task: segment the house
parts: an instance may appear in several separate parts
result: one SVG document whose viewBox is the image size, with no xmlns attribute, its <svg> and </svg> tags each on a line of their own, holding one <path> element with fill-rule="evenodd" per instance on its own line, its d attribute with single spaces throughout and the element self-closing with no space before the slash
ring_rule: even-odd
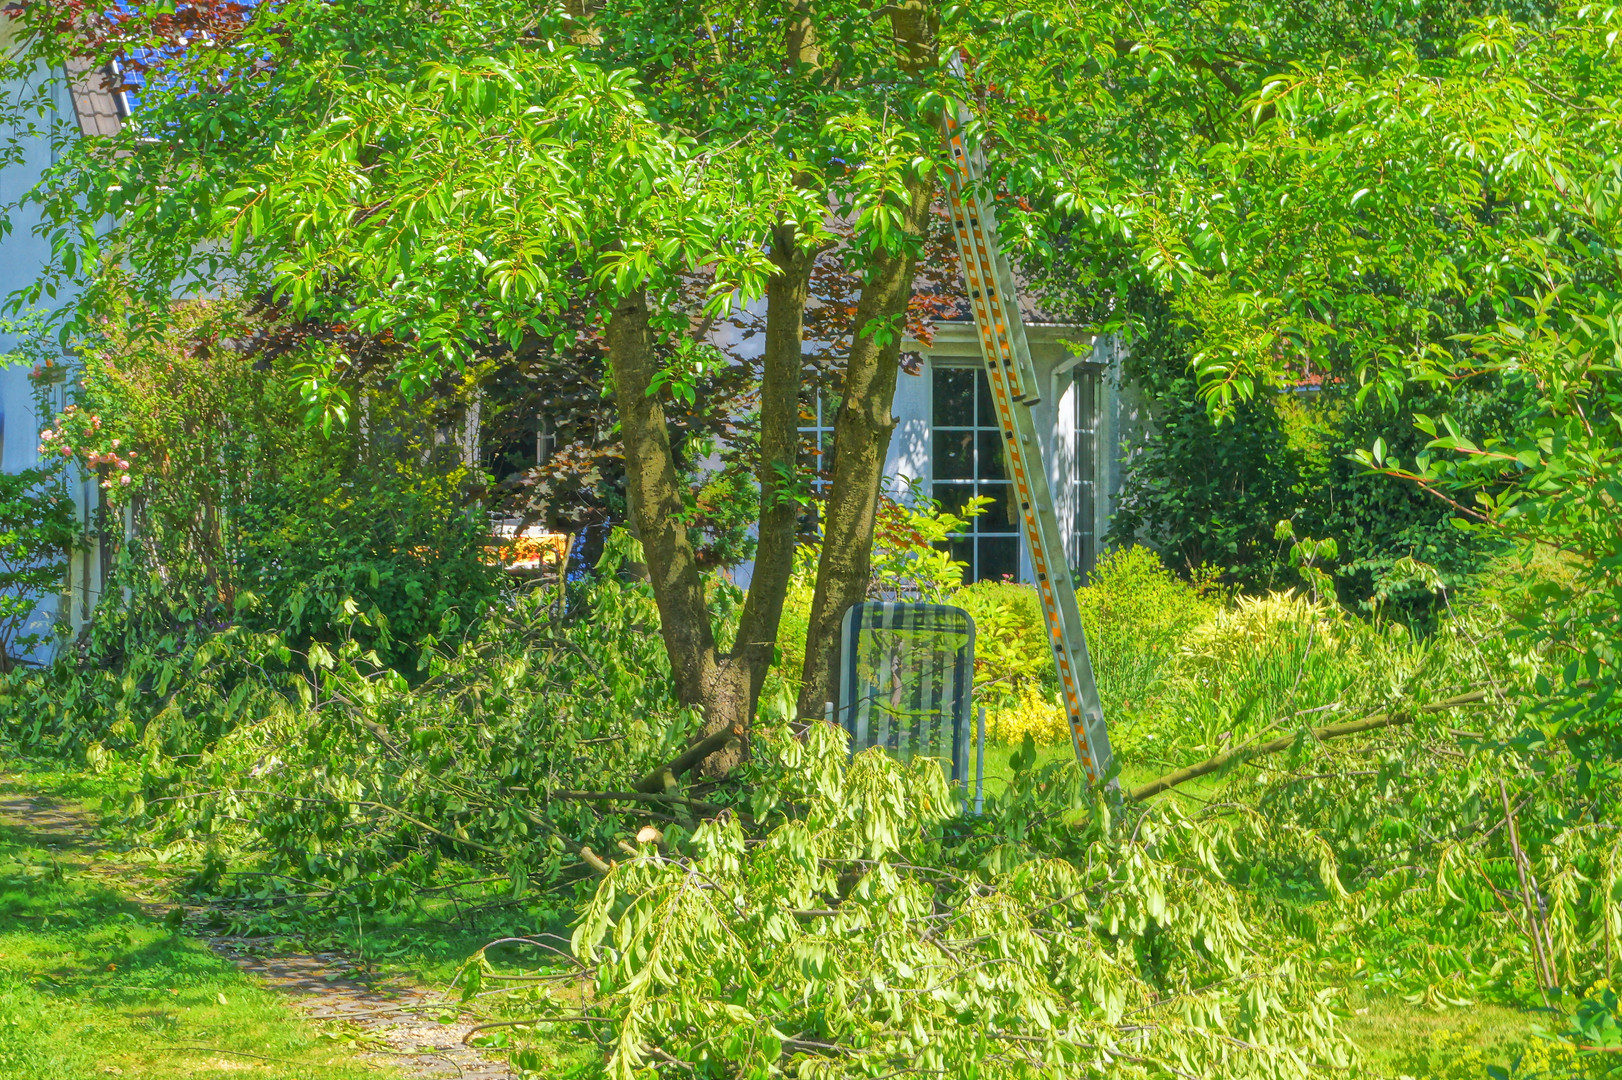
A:
<svg viewBox="0 0 1622 1080">
<path fill-rule="evenodd" d="M 33 133 L 0 117 L 0 139 L 16 143 L 20 159 L 0 167 L 0 202 L 11 229 L 0 241 L 0 298 L 37 281 L 50 258 L 49 241 L 36 235 L 37 214 L 14 207 L 17 199 L 31 189 L 55 159 L 51 131 L 67 136 L 113 133 L 119 124 L 123 104 L 104 88 L 99 71 L 40 68 L 0 86 L 7 101 L 40 91 L 49 108 L 45 116 L 32 118 Z M 41 388 L 44 401 L 38 403 L 28 363 L 0 369 L 0 469 L 15 472 L 39 464 L 38 437 L 41 427 L 40 403 L 49 416 L 64 404 L 65 382 Z M 85 625 L 101 594 L 108 551 L 104 543 L 94 542 L 71 553 L 68 579 L 61 594 L 43 597 L 24 633 L 48 634 L 53 624 L 63 620 L 75 634 Z M 102 510 L 94 477 L 70 465 L 67 480 L 81 520 L 96 524 Z M 0 12 L 0 51 L 10 55 L 15 46 L 13 20 Z M 0 329 L 0 353 L 11 353 L 18 347 L 17 335 Z M 44 660 L 51 647 L 43 645 L 30 660 Z M 59 295 L 51 303 L 65 305 L 72 297 Z"/>
<path fill-rule="evenodd" d="M 904 488 L 923 493 L 954 510 L 974 495 L 990 496 L 992 503 L 951 546 L 972 580 L 1030 580 L 1031 571 L 1000 458 L 1001 441 L 989 405 L 977 338 L 968 321 L 937 322 L 931 342 L 908 341 L 904 347 L 922 358 L 918 374 L 899 374 L 894 406 L 898 422 L 885 470 L 900 495 Z M 1045 435 L 1043 453 L 1058 514 L 1069 539 L 1068 560 L 1083 579 L 1099 556 L 1121 481 L 1121 458 L 1147 413 L 1121 375 L 1122 348 L 1115 337 L 1096 337 L 1084 327 L 1045 320 L 1035 309 L 1027 311 L 1027 335 L 1044 397 L 1036 410 Z M 44 88 L 53 112 L 47 122 L 66 133 L 112 134 L 128 111 L 128 102 L 106 90 L 100 71 L 42 69 L 28 76 L 26 88 Z M 34 386 L 23 367 L 0 370 L 0 468 L 18 470 L 37 463 L 37 416 Z M 68 581 L 62 595 L 43 598 L 35 621 L 39 627 L 61 620 L 76 634 L 87 622 L 104 586 L 110 549 L 103 539 L 73 553 Z M 46 241 L 34 234 L 34 218 L 13 213 L 11 233 L 0 241 L 0 295 L 7 295 L 35 281 L 50 257 Z M 10 204 L 33 186 L 53 158 L 51 138 L 43 134 L 24 138 L 22 164 L 0 170 L 0 204 Z M 69 478 L 81 517 L 107 536 L 94 478 L 75 470 Z M 833 417 L 819 404 L 803 434 L 820 450 L 831 444 Z M 61 408 L 64 385 L 47 393 L 46 411 Z M 724 345 L 736 355 L 747 355 L 755 344 L 737 340 Z M 545 456 L 543 427 L 536 437 L 536 457 Z M 0 36 L 10 30 L 11 22 L 0 18 Z M 0 351 L 16 344 L 0 335 Z M 470 440 L 478 420 L 469 416 Z"/>
<path fill-rule="evenodd" d="M 972 495 L 990 496 L 994 501 L 951 546 L 955 558 L 967 565 L 965 580 L 1032 580 L 1030 562 L 1001 457 L 1002 438 L 990 398 L 977 332 L 970 321 L 937 322 L 932 343 L 908 342 L 906 347 L 923 356 L 919 375 L 900 374 L 893 407 L 897 420 L 885 471 L 901 485 L 913 485 L 950 510 L 961 506 Z M 1122 373 L 1123 348 L 1114 336 L 1097 337 L 1084 327 L 1048 322 L 1026 322 L 1026 334 L 1042 397 L 1035 409 L 1054 507 L 1067 537 L 1067 559 L 1082 581 L 1100 556 L 1121 482 L 1122 457 L 1148 414 Z"/>
</svg>

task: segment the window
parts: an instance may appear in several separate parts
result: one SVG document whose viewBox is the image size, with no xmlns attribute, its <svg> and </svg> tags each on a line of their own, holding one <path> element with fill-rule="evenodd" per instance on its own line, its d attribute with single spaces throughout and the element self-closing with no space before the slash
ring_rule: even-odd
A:
<svg viewBox="0 0 1622 1080">
<path fill-rule="evenodd" d="M 1098 552 L 1096 525 L 1099 455 L 1098 451 L 1099 421 L 1102 414 L 1102 373 L 1094 368 L 1078 365 L 1073 371 L 1072 393 L 1073 447 L 1073 466 L 1070 479 L 1074 524 L 1069 558 L 1078 578 L 1084 581 L 1096 563 Z"/>
<path fill-rule="evenodd" d="M 839 402 L 827 389 L 819 385 L 813 389 L 811 403 L 801 405 L 799 430 L 802 458 L 813 477 L 811 484 L 813 493 L 819 498 L 826 496 L 831 480 L 833 461 L 832 453 L 835 417 Z"/>
<path fill-rule="evenodd" d="M 549 461 L 555 448 L 556 438 L 549 419 L 544 416 L 537 416 L 536 421 L 535 444 L 535 458 L 537 465 L 544 465 Z"/>
<path fill-rule="evenodd" d="M 968 565 L 965 577 L 968 581 L 1018 579 L 1020 572 L 1020 521 L 1003 460 L 1003 441 L 985 371 L 980 367 L 934 367 L 932 379 L 932 496 L 946 510 L 958 514 L 972 496 L 988 496 L 992 501 L 985 511 L 972 519 L 966 531 L 949 539 L 946 546 L 954 558 Z"/>
</svg>

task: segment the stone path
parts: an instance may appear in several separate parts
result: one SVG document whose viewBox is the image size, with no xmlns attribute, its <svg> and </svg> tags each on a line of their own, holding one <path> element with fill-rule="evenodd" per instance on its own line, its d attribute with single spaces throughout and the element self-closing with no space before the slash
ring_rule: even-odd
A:
<svg viewBox="0 0 1622 1080">
<path fill-rule="evenodd" d="M 217 909 L 186 904 L 186 932 L 267 985 L 287 994 L 308 1018 L 355 1040 L 366 1059 L 392 1067 L 406 1080 L 506 1080 L 514 1075 L 504 1061 L 461 1044 L 471 1026 L 438 992 L 396 981 L 356 979 L 354 961 L 338 953 L 295 954 L 276 948 L 276 939 L 225 936 L 206 929 Z M 109 859 L 87 815 L 81 809 L 38 796 L 0 790 L 0 822 L 21 830 L 33 844 L 76 858 L 77 869 L 106 882 L 158 920 L 177 906 L 164 898 L 165 884 L 146 868 Z"/>
</svg>

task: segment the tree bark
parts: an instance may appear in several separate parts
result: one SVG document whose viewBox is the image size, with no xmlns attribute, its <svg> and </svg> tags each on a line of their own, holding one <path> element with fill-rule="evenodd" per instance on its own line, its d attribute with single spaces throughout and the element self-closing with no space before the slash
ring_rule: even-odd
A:
<svg viewBox="0 0 1622 1080">
<path fill-rule="evenodd" d="M 803 358 L 804 316 L 817 249 L 803 245 L 793 222 L 784 221 L 773 227 L 770 256 L 778 271 L 767 283 L 767 318 L 760 397 L 760 449 L 756 472 L 761 501 L 754 569 L 732 650 L 718 657 L 691 542 L 675 517 L 682 504 L 661 406 L 647 395 L 656 366 L 643 294 L 615 308 L 608 343 L 624 430 L 632 519 L 642 537 L 681 703 L 702 706 L 705 721 L 695 748 L 706 748 L 698 772 L 709 777 L 725 776 L 747 755 L 749 726 L 772 659 L 797 541 L 800 504 L 798 500 L 799 396 Z M 820 52 L 808 0 L 800 0 L 785 30 L 785 64 L 789 77 L 818 77 Z M 585 16 L 587 0 L 571 0 L 571 10 Z M 801 186 L 815 185 L 814 176 L 803 173 L 794 179 Z M 725 732 L 741 732 L 742 738 L 719 738 Z"/>
<path fill-rule="evenodd" d="M 760 399 L 760 453 L 757 473 L 761 502 L 755 565 L 731 656 L 748 669 L 750 711 L 756 701 L 772 658 L 788 582 L 791 575 L 801 507 L 798 461 L 799 440 L 798 421 L 803 349 L 804 315 L 816 251 L 801 247 L 793 224 L 781 223 L 774 228 L 772 258 L 779 271 L 768 283 L 766 336 Z"/>
<path fill-rule="evenodd" d="M 810 0 L 796 0 L 791 6 L 792 14 L 786 22 L 785 35 L 786 67 L 791 75 L 802 66 L 813 71 L 820 69 L 820 47 L 811 13 Z"/>
<path fill-rule="evenodd" d="M 854 330 L 842 388 L 842 400 L 835 418 L 832 477 L 824 509 L 822 548 L 810 616 L 798 711 L 802 721 L 823 717 L 825 703 L 833 700 L 840 620 L 849 607 L 865 598 L 871 571 L 871 553 L 883 470 L 895 422 L 892 411 L 906 307 L 912 294 L 916 244 L 908 242 L 901 253 L 879 253 L 873 260 L 856 309 Z M 907 182 L 902 228 L 911 240 L 922 237 L 935 189 L 932 180 L 914 179 Z"/>
<path fill-rule="evenodd" d="M 565 0 L 565 9 L 572 22 L 571 31 L 571 39 L 576 46 L 594 46 L 602 44 L 602 36 L 593 24 L 596 11 L 601 5 L 595 0 Z"/>
<path fill-rule="evenodd" d="M 716 649 L 699 566 L 682 517 L 684 507 L 663 407 L 657 395 L 650 392 L 658 364 L 645 292 L 638 290 L 616 301 L 606 331 L 607 354 L 614 381 L 625 457 L 630 517 L 643 547 L 649 577 L 660 614 L 660 629 L 670 661 L 678 701 L 685 706 L 705 706 L 705 691 L 716 670 Z"/>
</svg>

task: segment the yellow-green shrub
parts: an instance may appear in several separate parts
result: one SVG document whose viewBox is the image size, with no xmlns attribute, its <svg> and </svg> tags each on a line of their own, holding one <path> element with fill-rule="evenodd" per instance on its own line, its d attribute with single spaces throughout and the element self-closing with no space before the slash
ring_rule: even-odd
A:
<svg viewBox="0 0 1622 1080">
<path fill-rule="evenodd" d="M 1105 714 L 1113 720 L 1152 709 L 1166 664 L 1174 658 L 1185 635 L 1212 616 L 1220 606 L 1201 584 L 1191 584 L 1168 571 L 1154 552 L 1144 547 L 1126 547 L 1109 552 L 1096 565 L 1087 585 L 1076 592 Z"/>
<path fill-rule="evenodd" d="M 1180 649 L 1185 659 L 1194 668 L 1227 668 L 1260 652 L 1271 652 L 1279 648 L 1279 642 L 1311 631 L 1320 649 L 1332 649 L 1334 645 L 1333 611 L 1327 604 L 1313 600 L 1290 589 L 1256 597 L 1240 597 L 1230 606 L 1216 610 L 1208 620 L 1188 632 Z"/>
<path fill-rule="evenodd" d="M 1033 587 L 1009 583 L 984 581 L 956 590 L 947 601 L 968 611 L 976 625 L 975 693 L 978 701 L 994 709 L 1013 709 L 1023 692 L 1050 692 L 1056 685 L 1040 602 Z"/>
<path fill-rule="evenodd" d="M 1571 1080 L 1600 1073 L 1586 1071 L 1581 1060 L 1570 1048 L 1540 1039 L 1528 1039 L 1506 1046 L 1484 1047 L 1478 1033 L 1468 1030 L 1453 1030 L 1434 1033 L 1425 1047 L 1405 1055 L 1396 1064 L 1397 1077 L 1415 1080 L 1478 1080 L 1495 1075 L 1511 1080 Z"/>
<path fill-rule="evenodd" d="M 1164 665 L 1175 656 L 1189 630 L 1207 621 L 1221 606 L 1200 584 L 1189 584 L 1166 569 L 1151 549 L 1131 547 L 1110 552 L 1096 565 L 1089 582 L 1076 593 L 1106 714 L 1113 719 L 1144 710 L 1155 693 Z M 985 581 L 958 588 L 943 599 L 968 611 L 976 625 L 975 698 L 988 708 L 988 735 L 999 740 L 1018 742 L 1028 730 L 1038 743 L 1061 743 L 1070 736 L 1053 696 L 1057 688 L 1043 613 L 1035 589 L 1028 585 Z M 811 596 L 812 564 L 805 558 L 788 592 L 778 637 L 779 658 L 772 683 L 797 690 Z"/>
<path fill-rule="evenodd" d="M 989 741 L 1018 745 L 1028 734 L 1037 745 L 1056 745 L 1069 742 L 1070 734 L 1066 715 L 1055 694 L 1047 692 L 1035 684 L 1026 684 L 1019 689 L 1009 702 L 994 708 L 988 708 L 986 732 Z"/>
</svg>

